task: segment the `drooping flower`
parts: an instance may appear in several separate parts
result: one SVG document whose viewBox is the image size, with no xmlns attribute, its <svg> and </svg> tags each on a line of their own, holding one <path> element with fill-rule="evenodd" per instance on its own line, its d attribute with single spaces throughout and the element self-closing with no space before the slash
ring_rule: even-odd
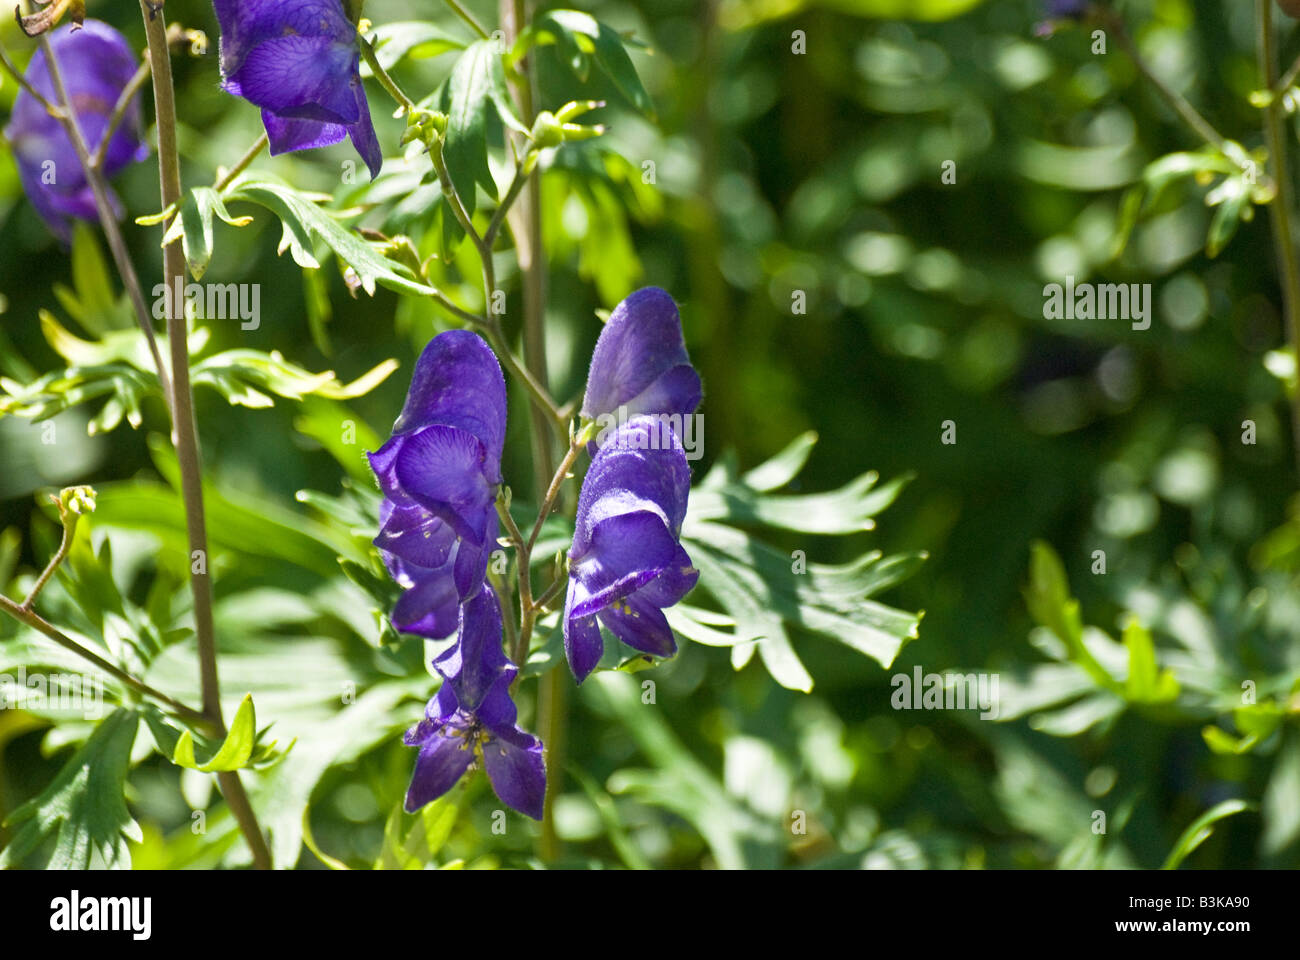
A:
<svg viewBox="0 0 1300 960">
<path fill-rule="evenodd" d="M 19 89 L 5 135 L 12 146 L 22 184 L 33 206 L 53 231 L 65 243 L 70 240 L 72 217 L 94 222 L 98 218 L 94 196 L 67 130 L 28 91 Z M 118 99 L 138 67 L 137 58 L 122 35 L 100 20 L 86 20 L 80 30 L 67 23 L 48 34 L 58 69 L 89 150 L 94 153 L 102 142 Z M 131 102 L 104 155 L 103 174 L 110 178 L 132 163 L 145 159 L 150 151 L 142 138 L 141 108 L 138 95 Z M 43 49 L 35 53 L 25 74 L 29 84 L 52 103 L 59 102 Z M 119 200 L 110 191 L 109 200 L 119 220 L 123 214 Z"/>
<path fill-rule="evenodd" d="M 517 726 L 517 711 L 508 691 L 518 670 L 502 651 L 502 621 L 499 603 L 490 585 L 485 585 L 476 596 L 461 607 L 458 642 L 433 663 L 445 681 L 426 709 L 425 718 L 405 734 L 405 742 L 420 749 L 404 807 L 411 813 L 450 790 L 477 759 L 481 762 L 500 801 L 535 820 L 542 818 L 546 784 L 542 742 Z"/>
<path fill-rule="evenodd" d="M 457 607 L 479 590 L 498 532 L 494 501 L 501 480 L 500 463 L 506 424 L 506 388 L 498 361 L 486 343 L 472 331 L 454 330 L 439 334 L 426 347 L 416 365 L 404 407 L 393 428 L 393 435 L 378 451 L 368 455 L 385 498 L 381 506 L 381 529 L 375 542 L 392 576 L 405 590 L 391 614 L 396 629 L 432 638 L 448 637 L 457 627 Z"/>
<path fill-rule="evenodd" d="M 563 630 L 567 659 L 579 683 L 598 665 L 604 646 L 598 624 L 604 625 L 628 646 L 653 656 L 669 657 L 677 647 L 662 608 L 674 605 L 692 589 L 699 575 L 679 541 L 689 493 L 690 474 L 685 452 L 675 433 L 654 417 L 639 416 L 620 427 L 596 453 L 584 481 L 577 506 L 574 537 L 569 554 L 569 579 Z"/>
<path fill-rule="evenodd" d="M 694 412 L 701 400 L 702 388 L 699 375 L 691 364 L 684 342 L 679 313 L 673 299 L 661 288 L 647 287 L 632 293 L 616 307 L 600 335 L 593 353 L 581 415 L 596 421 L 606 421 L 598 445 L 614 431 L 608 428 L 642 414 L 684 417 Z"/>
<path fill-rule="evenodd" d="M 378 173 L 383 161 L 360 74 L 360 54 L 357 29 L 345 14 L 341 0 L 213 0 L 221 31 L 220 56 L 223 89 L 260 107 L 272 155 L 336 144 L 347 134 L 373 176 Z"/>
</svg>

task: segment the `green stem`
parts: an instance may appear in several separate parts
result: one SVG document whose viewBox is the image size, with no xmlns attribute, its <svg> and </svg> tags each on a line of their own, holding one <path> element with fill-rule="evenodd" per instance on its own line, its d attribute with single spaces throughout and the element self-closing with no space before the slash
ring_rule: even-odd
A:
<svg viewBox="0 0 1300 960">
<path fill-rule="evenodd" d="M 1297 265 L 1295 241 L 1291 221 L 1292 198 L 1291 181 L 1287 158 L 1287 138 L 1280 99 L 1274 97 L 1264 109 L 1264 132 L 1276 193 L 1269 207 L 1273 235 L 1282 283 L 1283 312 L 1285 316 L 1287 338 L 1297 370 L 1300 370 L 1300 271 Z M 1263 82 L 1270 90 L 1277 82 L 1277 57 L 1272 0 L 1257 0 L 1258 30 L 1258 61 Z M 1297 467 L 1300 468 L 1300 389 L 1292 389 L 1290 393 L 1292 429 Z"/>
<path fill-rule="evenodd" d="M 191 560 L 191 580 L 204 712 L 221 733 L 225 730 L 221 707 L 208 549 L 198 437 L 189 372 L 187 325 L 183 304 L 169 296 L 166 313 L 172 361 L 173 437 L 178 459 Z M 162 207 L 179 209 L 182 191 L 176 133 L 176 110 L 167 32 L 161 1 L 140 0 L 151 60 L 159 145 L 159 170 Z M 249 846 L 256 868 L 270 869 L 271 856 L 237 771 L 218 774 L 218 782 Z M 164 247 L 164 279 L 169 292 L 184 282 L 185 260 L 179 238 Z"/>
<path fill-rule="evenodd" d="M 141 286 L 110 201 L 108 187 L 101 170 L 95 163 L 68 94 L 57 59 L 47 37 L 42 36 L 40 43 L 59 105 L 52 104 L 23 81 L 24 88 L 29 90 L 43 106 L 57 117 L 67 133 L 92 191 L 98 217 L 115 264 L 133 307 L 137 321 L 156 367 L 164 398 L 170 409 L 169 378 L 152 325 L 151 312 L 146 304 Z M 15 68 L 0 49 L 0 57 L 7 71 L 13 73 Z"/>
<path fill-rule="evenodd" d="M 96 169 L 101 169 L 109 145 L 125 116 L 127 111 L 150 75 L 151 67 L 149 61 L 143 61 L 119 96 L 99 144 L 91 157 L 91 164 Z"/>
<path fill-rule="evenodd" d="M 490 39 L 490 36 L 485 29 L 469 11 L 456 0 L 446 0 L 447 5 L 452 9 L 454 13 L 466 23 L 483 39 Z"/>
<path fill-rule="evenodd" d="M 412 99 L 404 93 L 382 65 L 378 59 L 372 43 L 362 35 L 359 42 L 362 55 L 375 77 L 405 112 L 410 112 L 416 109 L 416 105 Z"/>
<path fill-rule="evenodd" d="M 267 146 L 270 140 L 265 130 L 260 136 L 231 168 L 221 173 L 213 185 L 213 189 L 219 193 L 223 192 L 239 175 L 245 171 Z"/>
<path fill-rule="evenodd" d="M 75 530 L 75 519 L 70 522 L 65 520 L 62 527 L 62 535 L 60 544 L 56 552 L 39 576 L 21 605 L 22 609 L 30 611 L 39 595 L 65 558 L 70 548 Z"/>
<path fill-rule="evenodd" d="M 1217 147 L 1221 152 L 1230 155 L 1225 137 L 1180 93 L 1169 85 L 1150 68 L 1127 31 L 1123 19 L 1112 10 L 1102 9 L 1101 14 L 1102 20 L 1128 55 L 1140 73 L 1169 105 L 1204 141 Z"/>
<path fill-rule="evenodd" d="M 206 715 L 180 702 L 150 686 L 65 634 L 26 606 L 17 603 L 0 594 L 0 609 L 19 622 L 39 632 L 63 648 L 86 660 L 118 680 L 131 689 L 158 702 L 188 724 L 204 731 L 214 732 L 213 724 Z"/>
</svg>

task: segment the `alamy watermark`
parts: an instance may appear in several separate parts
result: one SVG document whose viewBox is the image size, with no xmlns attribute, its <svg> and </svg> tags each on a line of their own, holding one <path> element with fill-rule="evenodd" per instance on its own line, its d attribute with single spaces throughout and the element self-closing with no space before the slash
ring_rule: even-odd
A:
<svg viewBox="0 0 1300 960">
<path fill-rule="evenodd" d="M 155 285 L 152 292 L 154 298 L 153 317 L 157 320 L 165 320 L 174 302 L 183 304 L 192 315 L 207 320 L 239 320 L 241 330 L 257 330 L 260 325 L 260 283 L 247 284 L 185 283 L 179 275 L 172 286 L 162 283 Z"/>
<path fill-rule="evenodd" d="M 88 720 L 101 719 L 104 714 L 104 687 L 101 678 L 74 674 L 28 674 L 25 666 L 20 666 L 16 676 L 0 673 L 0 710 L 7 709 L 38 708 L 49 711 L 80 715 Z"/>
<path fill-rule="evenodd" d="M 674 437 L 680 443 L 688 460 L 696 460 L 703 456 L 703 438 L 704 430 L 702 414 L 629 414 L 625 406 L 619 406 L 617 413 L 601 414 L 594 419 L 599 431 L 596 436 L 596 444 L 602 447 L 613 438 L 619 429 L 635 416 L 653 420 L 656 428 L 647 432 L 631 431 L 618 444 L 625 446 L 633 446 L 637 449 L 670 449 L 675 446 Z"/>
<path fill-rule="evenodd" d="M 1073 275 L 1067 275 L 1064 284 L 1050 283 L 1043 288 L 1044 304 L 1043 317 L 1050 320 L 1130 320 L 1132 330 L 1147 330 L 1151 325 L 1152 287 L 1150 283 L 1114 284 L 1076 283 Z"/>
<path fill-rule="evenodd" d="M 891 686 L 895 688 L 890 700 L 894 710 L 979 710 L 981 719 L 997 719 L 999 715 L 999 675 L 982 673 L 924 673 L 921 665 L 916 665 L 911 675 L 904 673 L 895 674 L 891 679 Z"/>
</svg>

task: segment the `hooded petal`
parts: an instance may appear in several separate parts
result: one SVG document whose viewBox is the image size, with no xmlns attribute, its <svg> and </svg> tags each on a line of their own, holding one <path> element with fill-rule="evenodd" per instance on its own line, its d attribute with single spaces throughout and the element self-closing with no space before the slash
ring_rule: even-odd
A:
<svg viewBox="0 0 1300 960">
<path fill-rule="evenodd" d="M 440 424 L 460 428 L 481 440 L 488 453 L 491 480 L 499 481 L 499 463 L 504 442 L 506 415 L 506 388 L 499 363 L 488 344 L 474 332 L 450 329 L 433 338 L 423 351 L 417 363 L 405 403 L 393 429 L 394 434 L 404 434 L 425 425 Z"/>
<path fill-rule="evenodd" d="M 472 434 L 454 427 L 431 425 L 408 435 L 398 454 L 394 472 L 401 491 L 451 526 L 459 536 L 481 546 L 485 540 L 487 528 L 487 512 L 493 510 L 494 488 L 485 475 L 486 451 L 482 442 Z"/>
<path fill-rule="evenodd" d="M 236 73 L 232 74 L 227 83 L 236 83 L 241 96 L 283 118 L 306 119 L 345 125 L 355 123 L 361 118 L 354 83 L 359 86 L 361 81 L 354 65 L 356 55 L 354 46 L 345 46 L 328 37 L 307 37 L 299 35 L 287 35 L 261 42 L 250 51 Z"/>
<path fill-rule="evenodd" d="M 664 430 L 659 422 L 649 417 L 637 417 L 625 424 L 601 448 L 593 459 L 582 487 L 577 510 L 572 554 L 582 557 L 588 553 L 594 527 L 612 514 L 654 508 L 661 512 L 674 539 L 678 537 L 685 515 L 690 483 L 689 465 L 679 441 L 671 430 Z"/>
<path fill-rule="evenodd" d="M 696 584 L 699 578 L 699 571 L 695 569 L 687 551 L 679 544 L 672 560 L 660 574 L 637 591 L 638 596 L 657 607 L 664 608 L 674 605 L 687 595 Z"/>
<path fill-rule="evenodd" d="M 383 162 L 382 152 L 371 117 L 363 84 L 357 83 L 355 89 L 359 112 L 359 119 L 347 127 L 348 134 L 354 147 L 365 162 L 372 179 L 378 176 Z"/>
<path fill-rule="evenodd" d="M 693 412 L 700 399 L 699 379 L 690 365 L 677 308 L 671 297 L 663 289 L 648 287 L 633 293 L 616 307 L 600 335 L 592 356 L 582 414 L 592 419 L 616 413 L 620 406 L 626 407 L 628 415 L 662 413 L 687 414 Z"/>
</svg>

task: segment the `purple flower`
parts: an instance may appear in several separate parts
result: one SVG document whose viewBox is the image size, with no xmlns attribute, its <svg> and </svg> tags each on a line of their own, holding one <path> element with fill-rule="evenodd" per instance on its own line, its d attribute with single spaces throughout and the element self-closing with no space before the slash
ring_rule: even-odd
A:
<svg viewBox="0 0 1300 960">
<path fill-rule="evenodd" d="M 546 784 L 542 742 L 516 725 L 517 711 L 508 691 L 518 670 L 502 652 L 502 619 L 498 600 L 488 585 L 461 608 L 458 642 L 434 662 L 435 669 L 445 678 L 441 688 L 426 708 L 425 719 L 405 733 L 405 742 L 420 749 L 404 808 L 411 813 L 450 790 L 479 758 L 500 801 L 535 820 L 542 818 Z"/>
<path fill-rule="evenodd" d="M 374 177 L 382 166 L 382 154 L 371 120 L 368 103 L 359 72 L 360 56 L 356 26 L 345 15 L 341 0 L 213 0 L 221 31 L 220 59 L 224 90 L 261 107 L 272 155 L 335 144 L 348 135 Z"/>
<path fill-rule="evenodd" d="M 462 329 L 441 333 L 428 344 L 417 363 L 405 404 L 394 426 L 392 438 L 368 457 L 385 498 L 381 506 L 381 529 L 375 542 L 393 578 L 406 589 L 393 610 L 392 621 L 396 629 L 432 638 L 447 637 L 457 628 L 457 607 L 479 590 L 498 532 L 494 501 L 501 481 L 500 466 L 506 423 L 506 390 L 500 367 L 490 348 L 478 335 Z"/>
<path fill-rule="evenodd" d="M 29 92 L 19 89 L 5 135 L 11 144 L 24 190 L 37 211 L 59 238 L 67 243 L 71 236 L 71 217 L 91 221 L 98 219 L 94 196 L 66 130 Z M 102 141 L 118 98 L 138 67 L 137 58 L 123 36 L 100 20 L 86 20 L 81 29 L 66 24 L 49 34 L 49 42 L 82 133 L 92 154 Z M 133 99 L 105 152 L 103 173 L 110 178 L 131 163 L 146 159 L 150 150 L 142 140 L 139 96 Z M 43 50 L 37 50 L 25 74 L 29 83 L 52 103 L 59 103 Z M 119 200 L 110 192 L 110 202 L 119 220 L 123 214 Z"/>
<path fill-rule="evenodd" d="M 700 378 L 691 364 L 684 342 L 678 310 L 671 297 L 661 289 L 649 286 L 631 294 L 615 308 L 594 349 L 581 414 L 593 420 L 603 418 L 625 420 L 641 414 L 690 415 L 699 404 L 702 394 Z"/>
<path fill-rule="evenodd" d="M 685 453 L 675 433 L 655 418 L 643 416 L 629 420 L 595 454 L 580 493 L 569 560 L 569 579 L 563 630 L 568 663 L 580 683 L 596 666 L 604 649 L 599 623 L 632 648 L 659 657 L 669 657 L 677 651 L 673 633 L 661 609 L 677 603 L 694 585 L 699 576 L 679 541 L 689 493 L 690 473 Z"/>
<path fill-rule="evenodd" d="M 1081 19 L 1087 11 L 1090 0 L 1044 0 L 1044 10 L 1047 17 L 1058 19 Z"/>
</svg>

